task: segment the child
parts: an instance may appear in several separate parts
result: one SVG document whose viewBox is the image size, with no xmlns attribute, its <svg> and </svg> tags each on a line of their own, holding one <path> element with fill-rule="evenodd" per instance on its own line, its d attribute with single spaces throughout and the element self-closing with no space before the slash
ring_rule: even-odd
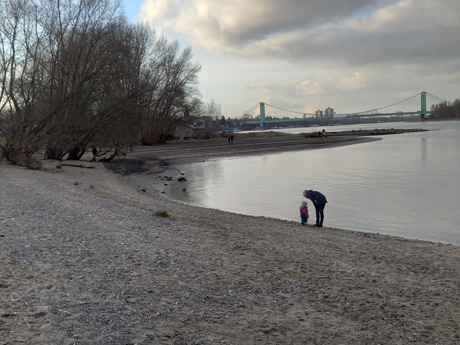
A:
<svg viewBox="0 0 460 345">
<path fill-rule="evenodd" d="M 307 225 L 307 222 L 309 217 L 308 210 L 308 206 L 306 201 L 302 201 L 302 206 L 300 206 L 299 211 L 300 209 L 301 223 L 303 225 Z"/>
</svg>

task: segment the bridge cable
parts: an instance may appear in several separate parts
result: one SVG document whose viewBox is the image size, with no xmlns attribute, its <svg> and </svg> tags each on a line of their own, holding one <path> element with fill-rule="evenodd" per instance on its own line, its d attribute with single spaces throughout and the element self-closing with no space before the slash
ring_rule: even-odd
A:
<svg viewBox="0 0 460 345">
<path fill-rule="evenodd" d="M 316 115 L 314 114 L 308 114 L 300 112 L 294 111 L 289 110 L 281 108 L 265 103 L 265 105 L 281 110 L 288 112 L 299 114 L 304 115 L 302 114 L 311 115 Z"/>
<path fill-rule="evenodd" d="M 237 116 L 236 118 L 240 118 L 241 117 L 245 114 L 249 113 L 254 110 L 260 105 L 258 104 L 257 104 L 252 107 L 244 111 L 238 115 Z"/>
<path fill-rule="evenodd" d="M 444 102 L 451 103 L 451 102 L 435 95 L 428 92 L 426 93 L 427 95 L 428 96 L 440 102 Z"/>
<path fill-rule="evenodd" d="M 390 105 L 374 109 L 366 111 L 356 112 L 357 113 L 352 113 L 352 115 L 360 115 L 360 114 L 372 112 L 387 108 L 404 102 L 416 97 L 420 95 L 422 93 L 419 93 L 415 95 L 404 100 L 394 103 Z"/>
</svg>

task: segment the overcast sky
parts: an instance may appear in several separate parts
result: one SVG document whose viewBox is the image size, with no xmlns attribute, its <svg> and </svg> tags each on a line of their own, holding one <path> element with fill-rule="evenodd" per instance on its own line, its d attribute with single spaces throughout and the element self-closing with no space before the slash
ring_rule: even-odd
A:
<svg viewBox="0 0 460 345">
<path fill-rule="evenodd" d="M 460 98 L 460 0 L 196 0 L 123 0 L 129 20 L 146 22 L 159 34 L 180 42 L 183 48 L 191 44 L 195 59 L 202 65 L 199 88 L 204 102 L 214 100 L 222 105 L 222 113 L 227 117 L 234 117 L 256 104 L 263 102 L 296 111 L 309 113 L 332 106 L 337 113 L 347 113 L 376 108 L 394 103 L 423 91 L 427 91 L 449 101 Z M 412 108 L 419 108 L 420 99 L 414 99 Z"/>
</svg>

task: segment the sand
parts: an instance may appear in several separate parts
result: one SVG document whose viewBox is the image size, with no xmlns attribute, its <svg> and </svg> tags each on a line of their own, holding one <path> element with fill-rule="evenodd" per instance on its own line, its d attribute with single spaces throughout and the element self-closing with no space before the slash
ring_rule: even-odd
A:
<svg viewBox="0 0 460 345">
<path fill-rule="evenodd" d="M 77 162 L 57 168 L 60 162 L 47 161 L 40 172 L 0 163 L 0 344 L 316 344 L 459 344 L 460 287 L 460 248 L 456 246 L 380 235 L 370 228 L 368 233 L 347 231 L 330 227 L 316 228 L 271 218 L 246 216 L 185 205 L 169 200 L 160 193 L 161 179 L 167 176 L 179 177 L 174 164 L 233 155 L 280 151 L 280 142 L 263 139 L 244 148 L 244 140 L 236 138 L 233 146 L 224 139 L 204 142 L 175 142 L 151 148 L 136 147 L 114 163 Z M 338 144 L 334 137 L 317 144 L 293 145 L 282 149 L 306 149 Z M 143 188 L 145 180 L 159 180 L 157 191 Z M 363 138 L 349 138 L 342 143 L 359 143 Z M 156 211 L 167 211 L 169 219 L 155 215 Z"/>
</svg>

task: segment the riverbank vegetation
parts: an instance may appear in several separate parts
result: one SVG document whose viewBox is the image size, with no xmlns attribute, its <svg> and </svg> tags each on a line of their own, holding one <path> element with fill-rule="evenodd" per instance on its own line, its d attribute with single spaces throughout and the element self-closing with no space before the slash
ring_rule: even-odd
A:
<svg viewBox="0 0 460 345">
<path fill-rule="evenodd" d="M 428 119 L 451 119 L 460 118 L 460 99 L 456 99 L 453 103 L 447 102 L 442 102 L 436 105 L 434 105 L 430 108 L 432 112 Z"/>
<path fill-rule="evenodd" d="M 79 0 L 68 0 L 64 2 L 52 2 L 45 0 L 5 0 L 0 3 L 2 18 L 0 22 L 0 134 L 5 138 L 0 143 L 0 155 L 13 164 L 31 166 L 39 149 L 47 159 L 80 159 L 88 147 L 97 144 L 111 152 L 105 159 L 111 159 L 127 146 L 137 143 L 150 144 L 164 142 L 173 135 L 177 128 L 210 111 L 216 119 L 221 116 L 219 106 L 213 102 L 207 106 L 202 104 L 197 86 L 200 64 L 192 61 L 193 57 L 191 47 L 182 49 L 177 42 L 171 42 L 157 35 L 145 25 L 128 23 L 119 2 L 114 0 L 87 1 Z"/>
</svg>

